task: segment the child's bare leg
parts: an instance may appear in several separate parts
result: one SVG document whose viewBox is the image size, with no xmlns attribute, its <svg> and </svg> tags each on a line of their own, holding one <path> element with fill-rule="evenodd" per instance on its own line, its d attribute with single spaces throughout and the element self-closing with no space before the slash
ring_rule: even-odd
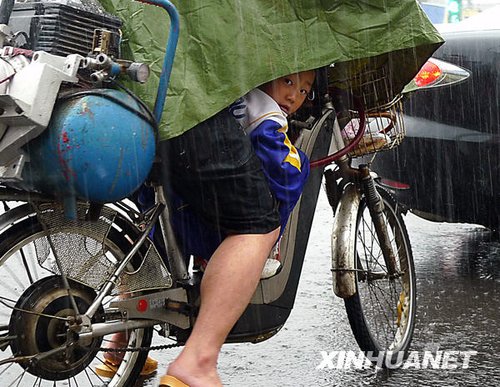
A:
<svg viewBox="0 0 500 387">
<path fill-rule="evenodd" d="M 104 361 L 96 366 L 95 371 L 99 376 L 109 378 L 113 377 L 117 370 L 125 355 L 125 352 L 115 352 L 111 351 L 104 353 Z M 110 339 L 105 343 L 106 348 L 114 349 L 121 348 L 125 348 L 128 346 L 129 336 L 129 332 L 119 332 L 112 335 Z M 141 371 L 141 376 L 148 376 L 156 372 L 158 364 L 156 360 L 148 356 Z"/>
<path fill-rule="evenodd" d="M 221 382 L 216 369 L 219 352 L 228 334 L 247 306 L 257 286 L 264 263 L 279 234 L 279 228 L 267 234 L 249 234 L 228 236 L 222 243 L 211 258 L 205 271 L 201 286 L 201 306 L 199 314 L 191 335 L 180 355 L 168 368 L 168 374 L 176 377 L 192 387 L 203 386 L 220 386 Z"/>
</svg>

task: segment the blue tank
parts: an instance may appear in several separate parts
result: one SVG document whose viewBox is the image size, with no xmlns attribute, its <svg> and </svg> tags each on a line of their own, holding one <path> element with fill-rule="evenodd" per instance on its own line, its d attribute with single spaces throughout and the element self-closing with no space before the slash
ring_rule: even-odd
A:
<svg viewBox="0 0 500 387">
<path fill-rule="evenodd" d="M 126 93 L 110 89 L 98 89 L 91 93 L 70 98 L 59 103 L 55 108 L 48 127 L 43 134 L 25 146 L 30 159 L 23 172 L 24 184 L 37 191 L 56 195 L 65 199 L 77 198 L 101 203 L 117 201 L 130 195 L 144 182 L 152 166 L 155 154 L 156 135 L 152 124 L 144 117 L 148 116 L 135 100 Z"/>
</svg>

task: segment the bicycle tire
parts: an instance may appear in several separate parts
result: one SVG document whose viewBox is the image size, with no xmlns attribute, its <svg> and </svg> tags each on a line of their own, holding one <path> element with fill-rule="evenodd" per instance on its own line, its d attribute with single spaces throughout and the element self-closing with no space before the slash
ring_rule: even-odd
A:
<svg viewBox="0 0 500 387">
<path fill-rule="evenodd" d="M 2 349 L 0 360 L 5 360 L 11 356 L 32 355 L 43 353 L 60 345 L 61 327 L 54 318 L 35 315 L 26 312 L 30 307 L 45 314 L 57 309 L 57 317 L 66 317 L 72 312 L 69 300 L 60 295 L 60 277 L 42 267 L 37 258 L 37 244 L 52 233 L 76 233 L 74 226 L 65 228 L 65 224 L 59 224 L 56 230 L 44 229 L 34 214 L 16 220 L 9 226 L 0 231 L 0 345 Z M 9 385 L 21 382 L 23 386 L 52 386 L 57 387 L 65 385 L 91 386 L 102 385 L 117 387 L 129 387 L 134 385 L 140 374 L 148 355 L 148 350 L 127 351 L 115 375 L 110 378 L 99 376 L 95 371 L 95 367 L 104 362 L 104 352 L 98 349 L 112 339 L 112 334 L 95 340 L 89 346 L 75 346 L 76 355 L 72 354 L 68 365 L 67 357 L 65 363 L 56 355 L 40 362 L 8 363 L 5 369 L 0 369 L 2 376 L 2 384 Z M 130 248 L 131 240 L 117 228 L 110 231 L 104 241 L 107 254 L 111 254 L 118 260 L 125 255 L 126 247 Z M 152 328 L 136 329 L 128 332 L 128 348 L 150 347 L 154 328 Z M 88 306 L 95 295 L 95 290 L 78 282 L 70 280 L 70 286 L 78 306 Z M 97 317 L 104 319 L 104 305 Z M 25 328 L 30 329 L 32 333 L 25 333 Z M 15 339 L 24 336 L 22 340 Z"/>
<path fill-rule="evenodd" d="M 355 259 L 356 279 L 356 293 L 344 300 L 350 326 L 356 340 L 360 348 L 374 365 L 383 368 L 396 365 L 406 357 L 411 343 L 415 326 L 416 304 L 416 284 L 414 264 L 410 241 L 400 208 L 394 198 L 384 189 L 378 186 L 377 190 L 384 202 L 384 215 L 390 236 L 392 246 L 396 254 L 396 263 L 400 276 L 392 279 L 385 276 L 387 272 L 380 248 L 367 206 L 366 198 L 362 196 L 357 214 Z"/>
</svg>

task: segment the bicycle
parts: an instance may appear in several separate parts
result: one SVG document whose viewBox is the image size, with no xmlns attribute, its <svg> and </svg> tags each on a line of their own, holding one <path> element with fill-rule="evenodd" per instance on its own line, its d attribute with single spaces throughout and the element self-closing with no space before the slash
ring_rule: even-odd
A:
<svg viewBox="0 0 500 387">
<path fill-rule="evenodd" d="M 201 273 L 190 270 L 189 262 L 179 251 L 169 219 L 169 203 L 163 186 L 167 183 L 153 177 L 150 182 L 156 193 L 155 206 L 142 213 L 129 201 L 119 201 L 102 206 L 86 201 L 75 201 L 72 206 L 56 200 L 48 194 L 39 194 L 8 187 L 13 178 L 0 187 L 0 200 L 8 210 L 0 217 L 0 281 L 5 290 L 0 298 L 0 308 L 5 319 L 1 324 L 0 347 L 4 353 L 0 365 L 17 366 L 2 375 L 12 382 L 58 385 L 73 380 L 80 385 L 108 382 L 110 386 L 127 386 L 137 379 L 149 352 L 154 329 L 180 346 L 188 338 L 199 304 L 199 284 Z M 391 357 L 408 351 L 415 324 L 416 296 L 415 274 L 410 242 L 402 216 L 404 212 L 379 182 L 366 163 L 354 168 L 352 159 L 395 147 L 404 138 L 404 129 L 399 100 L 390 93 L 387 74 L 382 69 L 357 73 L 362 78 L 331 82 L 323 72 L 316 101 L 294 122 L 295 142 L 312 160 L 313 169 L 304 192 L 289 221 L 280 244 L 281 270 L 275 275 L 261 281 L 250 304 L 227 338 L 227 342 L 259 342 L 270 338 L 282 328 L 293 306 L 318 195 L 324 177 L 328 198 L 335 212 L 332 240 L 334 289 L 336 294 L 343 298 L 353 333 L 362 351 L 377 356 Z M 107 382 L 92 371 L 107 350 L 104 345 L 113 333 L 128 331 L 128 345 L 117 350 L 125 355 L 115 376 Z M 153 114 L 158 122 L 164 101 L 166 86 L 163 82 Z M 333 163 L 337 166 L 324 172 L 322 167 Z M 148 111 L 141 111 L 141 119 L 148 118 Z M 343 86 L 350 85 L 348 94 Z M 10 206 L 16 201 L 22 204 Z"/>
</svg>

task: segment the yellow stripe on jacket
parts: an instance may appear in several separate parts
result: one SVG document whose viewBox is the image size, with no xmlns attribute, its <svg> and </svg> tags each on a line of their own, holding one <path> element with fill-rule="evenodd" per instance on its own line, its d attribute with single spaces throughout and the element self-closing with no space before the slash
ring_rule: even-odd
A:
<svg viewBox="0 0 500 387">
<path fill-rule="evenodd" d="M 289 150 L 289 154 L 285 157 L 284 162 L 288 162 L 300 171 L 301 171 L 301 160 L 296 148 L 293 145 L 289 139 L 286 133 L 288 128 L 288 126 L 286 126 L 279 129 L 278 132 L 283 133 L 285 137 L 284 143 L 285 145 Z"/>
</svg>

